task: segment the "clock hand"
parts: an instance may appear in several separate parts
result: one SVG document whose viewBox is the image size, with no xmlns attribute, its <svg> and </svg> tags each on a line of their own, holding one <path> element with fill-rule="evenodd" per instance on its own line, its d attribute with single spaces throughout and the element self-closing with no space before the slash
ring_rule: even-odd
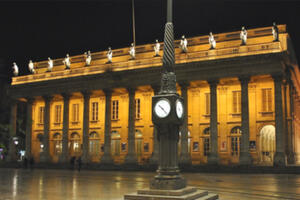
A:
<svg viewBox="0 0 300 200">
<path fill-rule="evenodd" d="M 161 105 L 157 105 L 165 112 L 166 115 L 167 113 Z"/>
</svg>

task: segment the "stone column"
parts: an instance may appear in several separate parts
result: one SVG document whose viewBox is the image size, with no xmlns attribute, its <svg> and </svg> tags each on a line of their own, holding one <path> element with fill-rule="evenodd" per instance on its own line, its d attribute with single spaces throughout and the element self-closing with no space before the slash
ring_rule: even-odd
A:
<svg viewBox="0 0 300 200">
<path fill-rule="evenodd" d="M 212 81 L 208 81 L 208 82 L 210 86 L 210 151 L 208 155 L 208 164 L 218 164 L 219 159 L 218 156 L 218 125 L 217 106 L 217 87 L 218 81 L 216 80 L 210 80 Z"/>
<path fill-rule="evenodd" d="M 155 126 L 153 126 L 153 151 L 151 156 L 149 162 L 151 165 L 156 165 L 158 164 L 159 156 L 159 147 L 157 134 L 157 130 Z M 151 86 L 154 92 L 154 95 L 157 95 L 158 94 L 160 90 L 160 86 L 157 85 L 153 85 Z"/>
<path fill-rule="evenodd" d="M 90 108 L 90 98 L 91 92 L 89 91 L 83 91 L 82 94 L 84 98 L 84 104 L 83 121 L 83 144 L 82 161 L 84 163 L 88 163 L 89 161 L 89 123 L 90 119 L 89 121 L 90 112 L 89 114 Z"/>
<path fill-rule="evenodd" d="M 181 127 L 181 150 L 180 154 L 179 163 L 182 165 L 191 165 L 191 157 L 188 151 L 188 102 L 187 87 L 190 85 L 187 83 L 180 83 L 181 91 L 181 96 L 183 97 L 184 101 L 184 113 L 185 111 L 184 117 L 184 121 L 182 126 Z"/>
<path fill-rule="evenodd" d="M 294 120 L 294 110 L 293 92 L 294 88 L 293 87 L 292 82 L 293 81 L 289 80 L 289 102 L 290 106 L 289 113 L 290 120 L 289 125 L 289 132 L 290 130 L 289 139 L 289 151 L 288 160 L 288 164 L 295 164 L 295 156 L 294 141 L 294 128 L 293 130 L 294 124 L 293 126 Z"/>
<path fill-rule="evenodd" d="M 10 117 L 9 134 L 10 138 L 9 140 L 9 144 L 8 155 L 6 159 L 8 162 L 12 162 L 17 160 L 17 157 L 16 146 L 14 143 L 14 142 L 13 138 L 16 137 L 16 129 L 17 111 L 17 100 L 12 99 L 11 102 L 10 113 Z"/>
<path fill-rule="evenodd" d="M 110 90 L 104 90 L 106 96 L 105 101 L 105 134 L 104 149 L 104 153 L 101 159 L 101 164 L 113 164 L 113 160 L 111 156 L 111 101 L 112 91 Z"/>
<path fill-rule="evenodd" d="M 68 163 L 69 153 L 68 143 L 69 125 L 69 110 L 70 94 L 65 93 L 61 95 L 64 97 L 63 115 L 63 128 L 62 145 L 62 152 L 60 156 L 60 162 L 63 163 Z"/>
<path fill-rule="evenodd" d="M 240 77 L 239 79 L 241 83 L 241 111 L 242 115 L 241 117 L 242 121 L 242 125 L 241 129 L 242 129 L 241 143 L 240 150 L 240 157 L 239 159 L 240 165 L 250 165 L 252 161 L 252 159 L 249 150 L 249 106 L 248 89 L 248 85 L 250 78 L 251 77 Z"/>
<path fill-rule="evenodd" d="M 275 87 L 275 119 L 276 139 L 276 152 L 274 158 L 274 166 L 285 166 L 286 164 L 286 157 L 284 149 L 284 136 L 283 117 L 283 112 L 282 93 L 282 76 L 280 75 L 277 75 L 273 76 Z"/>
<path fill-rule="evenodd" d="M 128 88 L 129 96 L 129 102 L 128 121 L 128 153 L 126 157 L 125 158 L 125 164 L 137 164 L 137 158 L 135 150 L 135 109 L 135 89 L 133 88 Z"/>
<path fill-rule="evenodd" d="M 31 156 L 31 150 L 32 132 L 32 107 L 34 100 L 34 98 L 27 98 L 27 102 L 26 125 L 26 138 L 25 143 L 26 143 L 25 147 L 26 153 L 25 152 L 25 157 L 29 160 Z"/>
<path fill-rule="evenodd" d="M 42 162 L 46 163 L 51 161 L 49 150 L 49 140 L 50 122 L 50 105 L 52 98 L 52 96 L 44 96 L 45 103 L 44 114 L 44 129 L 43 142 L 44 148 L 43 146 L 43 151 L 40 156 L 40 162 Z"/>
</svg>

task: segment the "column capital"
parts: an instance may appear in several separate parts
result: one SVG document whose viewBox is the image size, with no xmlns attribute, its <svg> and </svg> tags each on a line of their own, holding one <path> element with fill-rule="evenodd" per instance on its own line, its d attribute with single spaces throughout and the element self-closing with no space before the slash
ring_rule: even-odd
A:
<svg viewBox="0 0 300 200">
<path fill-rule="evenodd" d="M 178 83 L 182 90 L 183 89 L 187 89 L 187 87 L 191 84 L 189 82 L 183 81 Z"/>
<path fill-rule="evenodd" d="M 27 104 L 33 104 L 33 103 L 35 99 L 34 97 L 26 97 L 25 99 L 27 100 Z"/>
<path fill-rule="evenodd" d="M 106 96 L 111 96 L 112 94 L 112 89 L 110 88 L 104 88 L 106 89 L 102 89 Z"/>
<path fill-rule="evenodd" d="M 152 90 L 153 88 L 154 94 L 158 94 L 158 93 L 160 90 L 160 85 L 156 84 L 152 84 L 154 85 L 151 85 Z"/>
<path fill-rule="evenodd" d="M 272 79 L 276 82 L 282 82 L 283 80 L 283 75 L 281 74 L 272 74 Z"/>
<path fill-rule="evenodd" d="M 238 78 L 241 83 L 249 83 L 249 82 L 251 78 L 250 76 L 242 76 L 238 77 Z"/>
<path fill-rule="evenodd" d="M 43 99 L 46 101 L 44 102 L 50 102 L 52 100 L 53 96 L 51 95 L 46 95 L 44 97 L 43 95 Z"/>
<path fill-rule="evenodd" d="M 217 86 L 218 82 L 219 84 L 219 79 L 211 79 L 207 80 L 207 81 L 210 86 Z"/>
<path fill-rule="evenodd" d="M 92 92 L 88 90 L 83 90 L 85 91 L 81 91 L 82 96 L 83 94 L 84 99 L 89 98 L 91 97 L 89 96 L 93 93 Z"/>
<path fill-rule="evenodd" d="M 70 94 L 72 93 L 62 93 L 61 95 L 64 99 L 65 100 L 69 100 L 72 95 Z"/>
<path fill-rule="evenodd" d="M 130 95 L 134 95 L 136 90 L 136 88 L 134 87 L 128 87 L 126 88 L 129 94 Z"/>
</svg>

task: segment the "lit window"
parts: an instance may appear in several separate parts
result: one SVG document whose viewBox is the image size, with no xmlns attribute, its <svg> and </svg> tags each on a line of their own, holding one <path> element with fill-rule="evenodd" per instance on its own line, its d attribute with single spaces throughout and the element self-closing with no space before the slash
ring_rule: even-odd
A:
<svg viewBox="0 0 300 200">
<path fill-rule="evenodd" d="M 92 105 L 92 121 L 98 121 L 98 102 L 93 102 Z"/>
<path fill-rule="evenodd" d="M 119 109 L 119 101 L 117 100 L 113 100 L 112 103 L 112 120 L 116 120 L 119 119 L 118 113 Z"/>
<path fill-rule="evenodd" d="M 93 155 L 98 155 L 100 152 L 100 143 L 99 134 L 95 132 L 92 132 L 89 137 L 89 153 Z"/>
<path fill-rule="evenodd" d="M 209 139 L 210 133 L 210 128 L 208 127 L 204 129 L 203 134 L 204 138 L 203 139 L 203 152 L 204 156 L 207 156 L 210 150 L 210 137 Z"/>
<path fill-rule="evenodd" d="M 210 115 L 210 93 L 205 93 L 205 100 L 206 104 L 205 102 L 206 109 L 205 110 L 206 112 L 205 113 L 206 115 Z"/>
<path fill-rule="evenodd" d="M 237 126 L 233 128 L 232 127 L 231 134 L 231 155 L 234 156 L 239 156 L 240 150 L 241 141 L 240 138 L 242 132 L 241 131 L 241 127 Z"/>
<path fill-rule="evenodd" d="M 62 138 L 60 133 L 55 133 L 53 137 L 54 149 L 54 154 L 57 155 L 62 153 Z"/>
<path fill-rule="evenodd" d="M 135 99 L 135 117 L 136 119 L 140 119 L 141 118 L 140 103 L 140 99 Z"/>
<path fill-rule="evenodd" d="M 241 113 L 241 92 L 239 91 L 234 91 L 232 92 L 233 100 L 233 108 L 232 112 L 238 114 L 236 113 Z"/>
<path fill-rule="evenodd" d="M 266 89 L 262 89 L 262 111 L 265 112 L 272 112 L 273 109 L 272 108 L 273 104 L 272 106 L 272 89 L 270 88 L 264 88 Z"/>
<path fill-rule="evenodd" d="M 73 117 L 72 121 L 74 122 L 78 122 L 79 120 L 79 104 L 73 104 L 73 113 L 72 117 Z"/>
<path fill-rule="evenodd" d="M 38 121 L 41 125 L 42 124 L 44 123 L 44 107 L 40 106 L 39 108 Z"/>
<path fill-rule="evenodd" d="M 55 123 L 61 123 L 61 105 L 56 105 L 55 108 L 55 121 L 54 119 Z"/>
</svg>

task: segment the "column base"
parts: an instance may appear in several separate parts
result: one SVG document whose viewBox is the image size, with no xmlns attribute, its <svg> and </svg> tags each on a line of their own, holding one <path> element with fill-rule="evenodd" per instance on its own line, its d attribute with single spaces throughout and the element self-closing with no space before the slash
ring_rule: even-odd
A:
<svg viewBox="0 0 300 200">
<path fill-rule="evenodd" d="M 240 152 L 239 163 L 239 165 L 248 166 L 252 164 L 252 158 L 249 152 Z"/>
<path fill-rule="evenodd" d="M 290 152 L 287 157 L 287 163 L 290 164 L 295 164 L 296 162 L 295 153 L 294 152 Z"/>
<path fill-rule="evenodd" d="M 183 153 L 185 154 L 180 154 L 179 163 L 180 165 L 184 166 L 188 166 L 192 164 L 191 157 L 189 153 Z"/>
<path fill-rule="evenodd" d="M 133 153 L 129 154 L 128 153 L 126 157 L 125 158 L 125 164 L 128 165 L 137 165 L 138 163 L 138 161 L 136 155 Z"/>
<path fill-rule="evenodd" d="M 62 153 L 59 157 L 59 163 L 68 163 L 69 161 L 69 159 L 67 155 L 62 155 Z"/>
<path fill-rule="evenodd" d="M 42 163 L 46 163 L 50 162 L 50 156 L 44 152 L 40 153 L 40 162 Z"/>
<path fill-rule="evenodd" d="M 111 165 L 115 164 L 114 163 L 114 162 L 110 154 L 104 154 L 101 159 L 100 162 L 100 164 Z"/>
<path fill-rule="evenodd" d="M 149 160 L 149 164 L 152 165 L 158 165 L 159 156 L 158 153 L 154 153 L 153 151 L 152 155 Z"/>
<path fill-rule="evenodd" d="M 274 166 L 280 167 L 285 166 L 286 166 L 286 160 L 287 162 L 286 156 L 284 152 L 276 152 L 274 158 Z"/>
<path fill-rule="evenodd" d="M 217 153 L 209 153 L 207 157 L 207 164 L 210 165 L 218 165 L 219 163 L 219 158 Z"/>
</svg>

